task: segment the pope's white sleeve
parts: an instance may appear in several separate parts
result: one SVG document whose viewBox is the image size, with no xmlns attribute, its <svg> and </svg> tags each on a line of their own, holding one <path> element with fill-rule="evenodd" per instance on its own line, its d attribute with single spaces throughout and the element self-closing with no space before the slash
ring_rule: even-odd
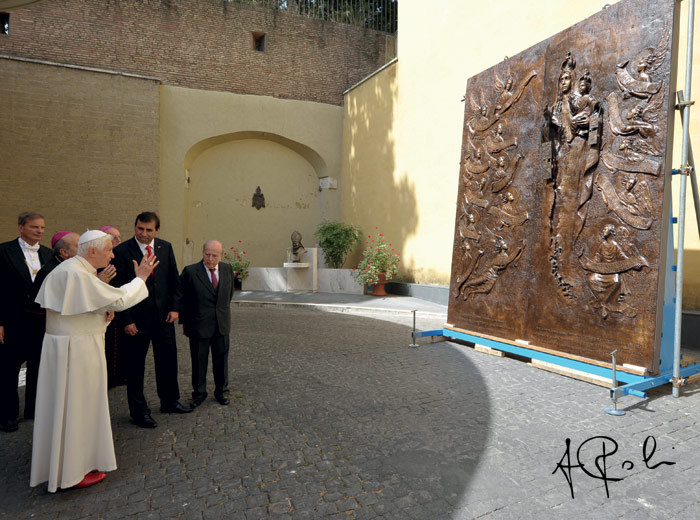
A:
<svg viewBox="0 0 700 520">
<path fill-rule="evenodd" d="M 108 306 L 103 310 L 110 311 L 122 311 L 131 307 L 137 304 L 148 297 L 148 290 L 144 281 L 137 277 L 130 282 L 121 286 L 119 289 L 123 290 L 124 292 L 123 296 L 118 300 Z"/>
</svg>

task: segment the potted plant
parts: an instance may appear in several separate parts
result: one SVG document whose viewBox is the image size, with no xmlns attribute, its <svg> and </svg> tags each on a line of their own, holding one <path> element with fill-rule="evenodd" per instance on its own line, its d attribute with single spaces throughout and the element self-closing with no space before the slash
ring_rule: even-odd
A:
<svg viewBox="0 0 700 520">
<path fill-rule="evenodd" d="M 380 233 L 376 238 L 368 235 L 360 262 L 354 270 L 355 277 L 360 283 L 367 284 L 374 284 L 373 295 L 380 296 L 386 295 L 385 286 L 386 281 L 390 280 L 397 275 L 401 269 L 400 262 L 400 254 L 395 252 L 393 246 L 385 241 L 384 235 Z"/>
<path fill-rule="evenodd" d="M 224 253 L 223 258 L 224 262 L 231 264 L 234 274 L 234 288 L 241 290 L 243 281 L 247 278 L 249 273 L 248 269 L 250 262 L 246 257 L 246 252 L 242 250 L 242 241 L 238 240 L 238 246 L 232 246 L 228 252 Z"/>
<path fill-rule="evenodd" d="M 360 229 L 354 226 L 340 222 L 330 221 L 325 221 L 320 224 L 316 230 L 315 235 L 324 253 L 326 265 L 332 268 L 342 268 L 348 253 L 352 249 L 354 245 L 360 241 Z"/>
</svg>

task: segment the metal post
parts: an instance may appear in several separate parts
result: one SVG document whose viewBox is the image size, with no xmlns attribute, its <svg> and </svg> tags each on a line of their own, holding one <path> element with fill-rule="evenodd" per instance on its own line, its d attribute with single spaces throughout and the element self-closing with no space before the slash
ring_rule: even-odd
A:
<svg viewBox="0 0 700 520">
<path fill-rule="evenodd" d="M 682 106 L 683 116 L 683 129 L 681 167 L 682 174 L 681 179 L 678 224 L 678 229 L 676 287 L 676 298 L 674 332 L 674 349 L 672 391 L 673 397 L 679 397 L 679 391 L 681 383 L 680 372 L 680 347 L 682 314 L 684 243 L 687 178 L 689 172 L 688 159 L 690 98 L 692 73 L 693 37 L 694 13 L 694 0 L 689 0 L 688 21 L 685 88 L 684 93 L 685 101 Z"/>
<path fill-rule="evenodd" d="M 606 413 L 616 416 L 620 416 L 625 415 L 625 411 L 617 409 L 617 392 L 616 367 L 616 355 L 617 349 L 611 353 L 612 357 L 612 378 L 611 399 L 613 403 L 613 407 L 609 407 L 605 409 Z"/>
<path fill-rule="evenodd" d="M 416 342 L 416 314 L 417 310 L 412 310 L 413 316 L 413 326 L 412 339 L 412 343 L 408 346 L 410 347 L 414 347 L 414 348 L 419 346 Z"/>
<path fill-rule="evenodd" d="M 688 162 L 691 167 L 690 174 L 691 185 L 696 216 L 697 228 L 700 236 L 700 198 L 698 194 L 698 187 L 695 169 L 693 152 L 692 147 L 692 143 L 688 142 Z M 685 99 L 683 91 L 678 91 L 677 94 L 679 108 L 685 105 Z M 681 112 L 681 117 L 683 118 L 683 112 Z"/>
</svg>

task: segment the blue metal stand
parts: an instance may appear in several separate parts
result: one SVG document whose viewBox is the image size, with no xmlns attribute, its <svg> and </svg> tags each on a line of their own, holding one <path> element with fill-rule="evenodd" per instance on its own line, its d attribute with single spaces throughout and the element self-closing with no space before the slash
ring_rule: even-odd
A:
<svg viewBox="0 0 700 520">
<path fill-rule="evenodd" d="M 526 346 L 519 346 L 447 328 L 427 331 L 414 331 L 413 339 L 428 337 L 442 337 L 455 339 L 469 343 L 482 345 L 496 350 L 519 356 L 542 361 L 555 365 L 608 379 L 613 380 L 613 369 L 533 349 Z M 673 370 L 670 368 L 654 376 L 646 376 L 633 374 L 626 372 L 616 371 L 615 380 L 624 384 L 614 389 L 610 389 L 610 399 L 621 397 L 625 395 L 632 395 L 642 398 L 646 397 L 645 390 L 670 383 L 673 376 Z M 686 378 L 694 374 L 700 373 L 700 364 L 694 363 L 680 369 L 681 378 Z M 673 334 L 667 337 L 666 342 L 662 341 L 662 352 L 664 343 L 668 343 L 673 347 Z M 670 315 L 671 322 L 674 315 Z"/>
</svg>

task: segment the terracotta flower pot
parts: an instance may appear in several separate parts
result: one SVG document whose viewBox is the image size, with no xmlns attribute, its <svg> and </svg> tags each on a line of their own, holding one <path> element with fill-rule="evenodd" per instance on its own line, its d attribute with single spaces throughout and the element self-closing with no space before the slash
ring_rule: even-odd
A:
<svg viewBox="0 0 700 520">
<path fill-rule="evenodd" d="M 386 276 L 383 272 L 379 274 L 379 279 L 374 285 L 373 290 L 371 294 L 374 296 L 386 296 L 387 294 L 385 288 L 386 280 Z"/>
</svg>

